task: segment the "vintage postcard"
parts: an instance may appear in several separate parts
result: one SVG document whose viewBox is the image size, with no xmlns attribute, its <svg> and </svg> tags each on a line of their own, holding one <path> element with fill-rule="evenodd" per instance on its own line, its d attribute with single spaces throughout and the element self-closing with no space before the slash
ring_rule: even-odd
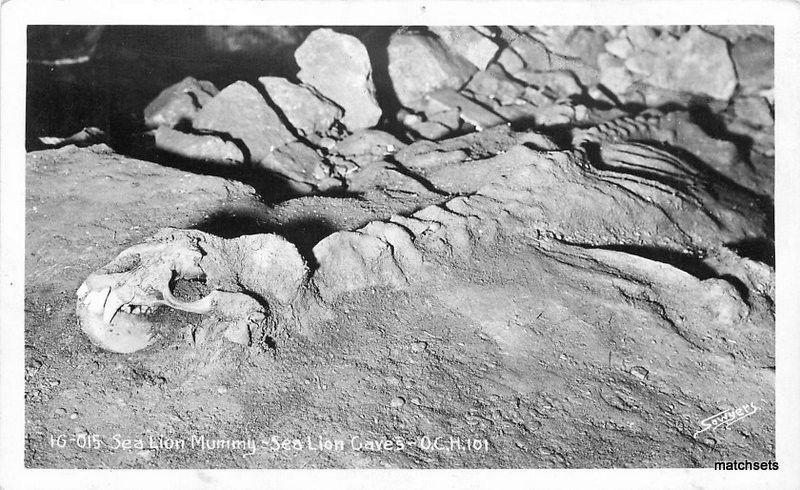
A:
<svg viewBox="0 0 800 490">
<path fill-rule="evenodd" d="M 797 488 L 797 378 L 797 219 L 792 212 L 798 178 L 797 5 L 786 2 L 239 2 L 11 2 L 2 5 L 2 446 L 3 488 L 229 487 L 392 486 L 600 488 Z"/>
</svg>

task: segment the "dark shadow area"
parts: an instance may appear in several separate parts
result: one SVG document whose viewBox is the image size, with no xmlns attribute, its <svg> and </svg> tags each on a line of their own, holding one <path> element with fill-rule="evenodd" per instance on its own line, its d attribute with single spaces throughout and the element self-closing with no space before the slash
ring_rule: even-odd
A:
<svg viewBox="0 0 800 490">
<path fill-rule="evenodd" d="M 549 138 L 561 149 L 567 149 L 572 148 L 572 132 L 573 126 L 565 124 L 540 127 L 536 124 L 535 120 L 522 118 L 511 123 L 511 129 L 515 131 L 525 131 L 533 128 L 536 132 L 540 133 Z M 531 145 L 524 144 L 533 149 L 538 149 Z"/>
<path fill-rule="evenodd" d="M 718 275 L 715 270 L 703 262 L 700 257 L 693 255 L 655 247 L 636 245 L 591 245 L 577 244 L 583 248 L 608 250 L 621 252 L 664 263 L 679 269 L 701 280 L 718 277 Z"/>
<path fill-rule="evenodd" d="M 688 107 L 691 122 L 698 126 L 707 134 L 713 138 L 728 141 L 734 144 L 740 157 L 749 164 L 750 162 L 750 152 L 754 143 L 751 138 L 747 136 L 730 132 L 721 117 L 713 113 L 707 105 L 693 104 Z"/>
<path fill-rule="evenodd" d="M 702 257 L 651 246 L 614 244 L 606 245 L 597 245 L 573 243 L 567 243 L 589 249 L 596 249 L 616 251 L 667 264 L 683 271 L 695 277 L 701 281 L 714 278 L 725 280 L 735 288 L 742 299 L 747 302 L 749 298 L 749 292 L 747 286 L 739 279 L 729 274 L 719 275 L 717 271 L 704 262 Z"/>
<path fill-rule="evenodd" d="M 765 216 L 765 227 L 767 236 L 774 240 L 774 200 L 769 196 L 757 193 L 747 188 L 725 175 L 721 173 L 689 151 L 682 148 L 654 141 L 641 140 L 641 142 L 649 144 L 671 154 L 686 163 L 694 169 L 702 173 L 704 188 L 716 199 L 728 207 L 735 209 L 746 207 L 753 207 Z"/>
<path fill-rule="evenodd" d="M 52 66 L 29 64 L 27 70 L 26 111 L 26 150 L 33 151 L 43 146 L 37 138 L 46 136 L 67 137 L 78 132 L 85 127 L 94 126 L 105 130 L 110 127 L 109 112 L 107 108 L 110 104 L 108 90 L 101 81 L 104 73 L 103 67 L 92 61 L 76 66 Z"/>
<path fill-rule="evenodd" d="M 253 187 L 260 200 L 266 204 L 273 204 L 308 195 L 312 195 L 341 198 L 349 198 L 362 199 L 361 193 L 348 191 L 346 187 L 328 189 L 324 191 L 316 191 L 308 184 L 292 181 L 284 176 L 254 165 L 250 163 L 242 164 L 230 162 L 207 161 L 191 159 L 170 153 L 153 149 L 140 141 L 129 147 L 125 155 L 134 158 L 155 163 L 164 166 L 197 174 L 214 176 L 226 179 L 238 181 Z M 220 136 L 223 140 L 233 142 L 241 151 L 245 158 L 249 160 L 249 151 L 241 140 L 227 136 L 222 133 L 214 133 L 215 136 Z"/>
<path fill-rule="evenodd" d="M 283 126 L 290 132 L 295 139 L 312 148 L 317 148 L 317 146 L 312 143 L 293 126 L 281 107 L 277 105 L 269 95 L 264 85 L 257 79 L 253 80 L 244 80 L 254 87 L 255 87 L 266 103 L 275 113 Z"/>
<path fill-rule="evenodd" d="M 236 180 L 253 186 L 265 203 L 274 203 L 309 194 L 337 197 L 361 197 L 343 187 L 318 193 L 311 185 L 293 183 L 284 177 L 251 164 L 247 147 L 242 141 L 224 133 L 213 133 L 224 141 L 234 143 L 244 156 L 245 165 L 235 165 L 231 162 L 197 161 L 154 150 L 146 144 L 143 110 L 162 90 L 188 76 L 210 81 L 220 89 L 238 80 L 246 81 L 258 89 L 273 109 L 277 109 L 257 79 L 262 76 L 280 76 L 296 83 L 299 69 L 294 57 L 295 50 L 317 26 L 116 26 L 31 26 L 28 30 L 29 58 L 27 72 L 26 147 L 29 151 L 44 148 L 38 138 L 45 136 L 67 137 L 90 125 L 99 128 L 108 136 L 108 144 L 119 154 L 190 172 Z M 361 38 L 375 64 L 373 69 L 379 100 L 386 103 L 380 127 L 386 124 L 398 124 L 391 116 L 399 106 L 388 75 L 388 58 L 384 46 L 394 29 L 389 26 L 366 27 L 346 26 L 333 29 Z M 65 65 L 53 65 L 52 57 L 62 58 L 66 56 L 83 56 L 83 62 Z M 282 111 L 277 110 L 279 117 L 300 141 L 307 142 L 289 123 Z M 176 129 L 192 134 L 190 124 L 183 122 Z"/>
<path fill-rule="evenodd" d="M 774 268 L 775 266 L 775 244 L 773 240 L 765 238 L 754 238 L 736 242 L 726 243 L 725 246 L 734 251 L 740 256 L 764 263 Z"/>
<path fill-rule="evenodd" d="M 424 177 L 414 172 L 401 163 L 392 155 L 387 155 L 385 160 L 392 165 L 394 170 L 399 173 L 416 181 L 427 190 L 438 195 L 447 196 L 450 194 L 437 188 L 434 184 Z"/>
<path fill-rule="evenodd" d="M 372 67 L 372 75 L 376 91 L 376 98 L 382 111 L 382 115 L 379 128 L 402 139 L 405 128 L 395 116 L 402 107 L 395 92 L 389 73 L 389 60 L 387 47 L 391 36 L 398 26 L 336 26 L 331 28 L 339 32 L 354 35 L 362 42 L 367 50 Z"/>
<path fill-rule="evenodd" d="M 295 245 L 311 270 L 317 269 L 318 265 L 311 250 L 318 242 L 337 231 L 341 231 L 323 219 L 313 218 L 305 218 L 283 223 L 278 223 L 269 216 L 269 208 L 260 211 L 247 208 L 234 208 L 216 211 L 201 221 L 188 228 L 194 229 L 225 238 L 234 238 L 246 235 L 269 233 L 281 235 Z"/>
<path fill-rule="evenodd" d="M 693 195 L 692 186 L 701 187 L 714 198 L 726 206 L 735 209 L 752 208 L 765 216 L 765 227 L 767 236 L 774 237 L 774 203 L 770 197 L 755 192 L 738 183 L 731 178 L 721 173 L 686 149 L 661 142 L 647 139 L 632 139 L 631 141 L 646 144 L 671 155 L 699 173 L 699 177 L 694 182 L 688 183 L 678 178 L 672 178 L 659 171 L 650 171 L 642 167 L 634 169 L 629 166 L 612 166 L 605 163 L 601 156 L 601 145 L 594 143 L 584 143 L 587 157 L 592 165 L 600 170 L 604 170 L 634 175 L 638 177 L 659 182 L 676 190 L 688 195 Z M 708 215 L 712 219 L 716 221 L 716 217 Z"/>
<path fill-rule="evenodd" d="M 140 26 L 115 25 L 107 26 L 99 44 L 98 55 L 121 70 L 125 61 L 139 61 L 140 67 L 127 67 L 132 75 L 150 75 L 157 81 L 167 77 L 179 80 L 187 75 L 210 80 L 220 88 L 241 79 L 253 79 L 267 74 L 277 76 L 294 76 L 298 70 L 294 57 L 295 50 L 316 26 L 192 26 L 182 25 Z"/>
<path fill-rule="evenodd" d="M 609 110 L 614 108 L 623 106 L 622 101 L 621 103 L 615 93 L 602 84 L 598 84 L 597 89 L 612 102 L 610 103 L 595 99 L 589 96 L 584 87 L 584 92 L 579 96 L 575 97 L 574 102 L 587 106 L 587 108 L 601 110 Z"/>
<path fill-rule="evenodd" d="M 134 135 L 142 129 L 143 109 L 164 89 L 188 76 L 214 83 L 219 90 L 240 79 L 260 88 L 257 78 L 263 76 L 279 76 L 297 83 L 298 68 L 294 55 L 296 49 L 317 26 L 204 26 L 166 25 L 162 26 L 112 25 L 108 26 L 29 26 L 28 33 L 27 101 L 27 143 L 41 136 L 69 136 L 88 126 L 96 126 L 110 134 L 118 152 L 125 153 Z M 331 26 L 334 30 L 355 36 L 364 44 L 373 63 L 373 77 L 384 116 L 378 127 L 391 129 L 399 124 L 392 116 L 399 107 L 388 73 L 388 56 L 385 47 L 394 28 L 390 26 Z"/>
<path fill-rule="evenodd" d="M 736 290 L 740 297 L 745 303 L 749 304 L 749 300 L 750 296 L 749 290 L 742 280 L 735 276 L 730 274 L 722 274 L 717 278 L 727 282 L 733 286 Z"/>
<path fill-rule="evenodd" d="M 258 89 L 257 78 L 261 76 L 276 76 L 295 78 L 298 69 L 293 53 L 315 26 L 272 27 L 232 26 L 108 26 L 100 42 L 95 62 L 103 66 L 106 73 L 104 85 L 109 101 L 109 130 L 116 151 L 125 154 L 130 152 L 136 135 L 143 131 L 143 110 L 162 90 L 188 76 L 210 81 L 220 90 L 239 80 L 248 81 Z"/>
<path fill-rule="evenodd" d="M 169 167 L 197 174 L 214 176 L 226 179 L 238 181 L 253 187 L 260 199 L 267 204 L 281 202 L 307 194 L 297 190 L 287 179 L 280 175 L 268 172 L 262 169 L 255 172 L 251 166 L 238 165 L 227 162 L 217 162 L 187 159 L 167 152 L 151 151 L 134 151 L 128 151 L 127 156 Z"/>
</svg>

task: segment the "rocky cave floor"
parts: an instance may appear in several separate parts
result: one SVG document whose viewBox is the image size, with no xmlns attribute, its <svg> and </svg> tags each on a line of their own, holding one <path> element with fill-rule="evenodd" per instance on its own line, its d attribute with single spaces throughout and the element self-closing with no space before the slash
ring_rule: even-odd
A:
<svg viewBox="0 0 800 490">
<path fill-rule="evenodd" d="M 248 111 L 264 90 L 238 84 L 208 94 L 201 107 L 180 100 L 190 89 L 165 91 L 168 101 L 145 112 L 155 124 L 135 133 L 148 135 L 150 147 L 132 150 L 131 142 L 69 140 L 27 153 L 25 298 L 26 366 L 26 466 L 41 468 L 515 468 L 710 467 L 717 460 L 774 460 L 774 273 L 772 211 L 774 162 L 771 86 L 761 78 L 771 34 L 758 29 L 590 29 L 569 35 L 557 30 L 473 30 L 467 34 L 405 32 L 390 39 L 389 77 L 402 107 L 390 121 L 370 117 L 386 109 L 377 72 L 377 105 L 347 112 L 348 100 L 308 110 L 307 126 L 264 84 L 289 137 Z M 492 240 L 470 235 L 465 253 L 448 234 L 433 245 L 418 238 L 430 275 L 404 289 L 376 284 L 344 292 L 269 345 L 204 345 L 195 336 L 198 314 L 160 311 L 162 323 L 172 326 L 155 345 L 130 355 L 96 348 L 82 333 L 75 312 L 75 291 L 84 279 L 123 250 L 167 227 L 196 229 L 228 238 L 257 233 L 278 233 L 293 242 L 314 271 L 314 246 L 330 234 L 464 199 L 491 195 L 494 200 L 481 211 L 499 217 Z M 641 199 L 617 193 L 582 170 L 562 173 L 536 161 L 541 152 L 566 150 L 578 141 L 573 130 L 636 114 L 649 105 L 671 115 L 672 146 L 727 187 L 697 194 L 698 205 L 684 203 L 681 192 Z M 731 425 L 698 434 L 702 418 L 750 403 L 759 411 Z M 261 160 L 269 174 L 252 170 L 265 141 L 259 124 L 266 124 L 286 158 Z M 392 66 L 429 58 L 428 83 L 405 81 Z M 255 440 L 258 448 L 188 447 L 201 436 L 210 441 Z M 612 166 L 632 147 L 600 142 L 600 159 Z M 680 59 L 710 64 L 702 70 L 681 68 Z M 324 39 L 321 45 L 348 48 L 350 40 Z M 326 448 L 323 440 L 343 442 Z"/>
</svg>

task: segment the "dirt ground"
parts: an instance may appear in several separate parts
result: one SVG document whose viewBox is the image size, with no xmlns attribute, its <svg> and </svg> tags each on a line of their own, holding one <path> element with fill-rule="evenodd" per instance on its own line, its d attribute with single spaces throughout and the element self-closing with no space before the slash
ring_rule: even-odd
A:
<svg viewBox="0 0 800 490">
<path fill-rule="evenodd" d="M 312 246 L 331 233 L 445 201 L 445 197 L 386 167 L 376 166 L 361 190 L 356 182 L 353 195 L 304 197 L 268 205 L 264 188 L 217 176 L 192 173 L 118 155 L 103 146 L 30 152 L 27 159 L 26 236 L 26 466 L 41 468 L 489 468 L 708 467 L 720 459 L 774 460 L 774 356 L 774 317 L 753 318 L 759 343 L 710 348 L 696 345 L 651 304 L 623 295 L 620 285 L 592 264 L 604 258 L 570 246 L 550 253 L 525 235 L 498 238 L 491 246 L 476 248 L 468 259 L 434 264 L 441 273 L 423 286 L 405 289 L 371 288 L 345 296 L 297 331 L 278 338 L 267 348 L 228 347 L 215 351 L 193 345 L 190 332 L 199 319 L 190 313 L 163 312 L 175 329 L 152 347 L 131 355 L 109 353 L 93 346 L 79 328 L 75 314 L 75 292 L 85 277 L 129 246 L 144 241 L 162 227 L 193 228 L 230 237 L 261 232 L 280 233 L 295 243 L 308 261 Z M 729 427 L 697 434 L 701 420 L 726 409 L 750 404 L 759 410 Z"/>
</svg>

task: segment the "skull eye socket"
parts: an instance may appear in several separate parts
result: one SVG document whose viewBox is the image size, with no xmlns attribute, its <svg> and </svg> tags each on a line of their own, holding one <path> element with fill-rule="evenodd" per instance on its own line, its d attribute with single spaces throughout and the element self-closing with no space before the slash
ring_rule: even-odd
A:
<svg viewBox="0 0 800 490">
<path fill-rule="evenodd" d="M 206 282 L 206 278 L 204 272 L 197 276 L 187 277 L 174 273 L 169 285 L 169 289 L 175 297 L 180 300 L 189 302 L 198 300 L 204 297 L 210 293 L 212 289 Z"/>
<path fill-rule="evenodd" d="M 141 265 L 141 256 L 137 253 L 132 254 L 123 254 L 114 259 L 114 260 L 101 269 L 104 272 L 110 274 L 129 272 L 137 268 Z"/>
</svg>

